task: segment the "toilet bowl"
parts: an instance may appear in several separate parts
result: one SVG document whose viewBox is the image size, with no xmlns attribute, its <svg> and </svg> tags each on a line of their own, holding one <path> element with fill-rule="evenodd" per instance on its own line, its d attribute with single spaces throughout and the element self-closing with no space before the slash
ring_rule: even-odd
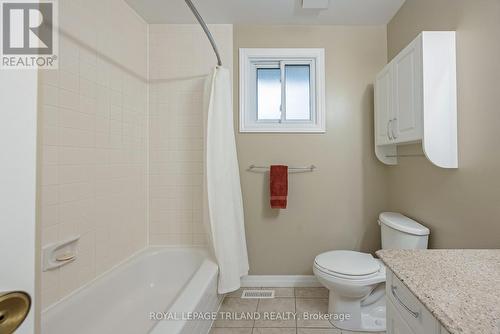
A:
<svg viewBox="0 0 500 334">
<path fill-rule="evenodd" d="M 337 328 L 354 331 L 379 332 L 386 330 L 386 308 L 385 291 L 386 269 L 382 262 L 370 254 L 347 250 L 335 250 L 320 254 L 314 260 L 313 271 L 319 282 L 329 290 L 329 303 L 328 310 L 332 324 Z M 426 249 L 428 243 L 429 229 L 415 221 L 398 213 L 384 212 L 379 215 L 379 224 L 381 228 L 382 249 Z"/>
<path fill-rule="evenodd" d="M 331 321 L 334 326 L 341 329 L 361 331 L 381 331 L 385 330 L 385 267 L 380 261 L 369 254 L 352 251 L 341 251 L 326 252 L 317 256 L 314 263 L 313 270 L 320 283 L 329 289 L 329 301 L 328 312 L 331 316 Z"/>
</svg>

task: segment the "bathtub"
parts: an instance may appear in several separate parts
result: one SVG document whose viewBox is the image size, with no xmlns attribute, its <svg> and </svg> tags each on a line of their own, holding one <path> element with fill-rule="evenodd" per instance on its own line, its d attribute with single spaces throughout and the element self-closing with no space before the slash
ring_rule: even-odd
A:
<svg viewBox="0 0 500 334">
<path fill-rule="evenodd" d="M 42 334 L 147 334 L 195 334 L 208 333 L 212 322 L 207 316 L 202 319 L 191 320 L 188 315 L 180 315 L 184 312 L 192 312 L 196 314 L 203 314 L 217 311 L 221 299 L 217 292 L 217 279 L 218 267 L 208 256 L 205 250 L 193 248 L 163 248 L 151 247 L 139 253 L 91 283 L 81 288 L 42 313 Z"/>
</svg>

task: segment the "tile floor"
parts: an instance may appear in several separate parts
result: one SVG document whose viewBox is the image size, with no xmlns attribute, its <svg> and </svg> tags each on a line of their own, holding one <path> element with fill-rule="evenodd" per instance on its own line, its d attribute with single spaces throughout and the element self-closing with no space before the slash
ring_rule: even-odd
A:
<svg viewBox="0 0 500 334">
<path fill-rule="evenodd" d="M 262 319 L 254 320 L 235 320 L 219 319 L 215 321 L 209 334 L 358 334 L 358 332 L 342 331 L 332 326 L 328 320 L 310 320 L 302 319 L 299 315 L 305 312 L 314 313 L 319 312 L 326 313 L 328 305 L 328 290 L 324 288 L 263 288 L 266 289 L 275 289 L 275 299 L 241 299 L 242 289 L 229 294 L 225 297 L 219 312 L 290 312 L 297 313 L 297 319 L 283 320 L 266 320 Z"/>
</svg>

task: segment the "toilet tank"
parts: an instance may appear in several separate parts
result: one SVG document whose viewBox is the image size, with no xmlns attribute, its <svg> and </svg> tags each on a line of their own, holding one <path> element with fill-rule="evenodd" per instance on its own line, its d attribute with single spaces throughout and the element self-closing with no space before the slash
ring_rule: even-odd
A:
<svg viewBox="0 0 500 334">
<path fill-rule="evenodd" d="M 382 249 L 426 249 L 428 246 L 428 239 L 430 232 L 428 228 L 413 220 L 399 213 L 391 212 L 384 212 L 379 215 L 379 219 L 378 221 L 381 228 L 381 233 Z"/>
</svg>

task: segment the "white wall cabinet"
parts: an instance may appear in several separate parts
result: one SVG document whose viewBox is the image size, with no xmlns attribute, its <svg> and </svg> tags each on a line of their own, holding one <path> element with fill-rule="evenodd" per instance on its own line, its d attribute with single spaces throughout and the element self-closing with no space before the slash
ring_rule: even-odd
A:
<svg viewBox="0 0 500 334">
<path fill-rule="evenodd" d="M 375 149 L 377 157 L 383 162 L 390 165 L 397 164 L 397 145 L 410 143 L 421 142 L 424 153 L 431 162 L 440 167 L 447 168 L 458 168 L 457 149 L 457 130 L 456 75 L 455 32 L 423 32 L 398 54 L 377 76 L 375 82 Z"/>
<path fill-rule="evenodd" d="M 387 270 L 386 290 L 387 302 L 386 312 L 387 316 L 387 334 L 449 334 L 448 332 L 430 312 L 406 287 L 390 270 Z"/>
<path fill-rule="evenodd" d="M 391 67 L 387 67 L 376 77 L 375 90 L 375 101 L 376 105 L 375 110 L 377 110 L 375 117 L 376 131 L 376 136 L 375 140 L 377 145 L 385 145 L 391 143 L 392 137 L 390 126 L 390 121 L 392 118 L 392 76 Z"/>
<path fill-rule="evenodd" d="M 422 138 L 422 93 L 421 76 L 417 75 L 422 72 L 422 64 L 420 55 L 422 50 L 421 39 L 417 39 L 414 43 L 410 44 L 405 50 L 395 57 L 393 64 L 393 89 L 394 93 L 393 106 L 393 113 L 391 121 L 391 128 L 394 142 L 399 143 L 416 141 Z"/>
</svg>

